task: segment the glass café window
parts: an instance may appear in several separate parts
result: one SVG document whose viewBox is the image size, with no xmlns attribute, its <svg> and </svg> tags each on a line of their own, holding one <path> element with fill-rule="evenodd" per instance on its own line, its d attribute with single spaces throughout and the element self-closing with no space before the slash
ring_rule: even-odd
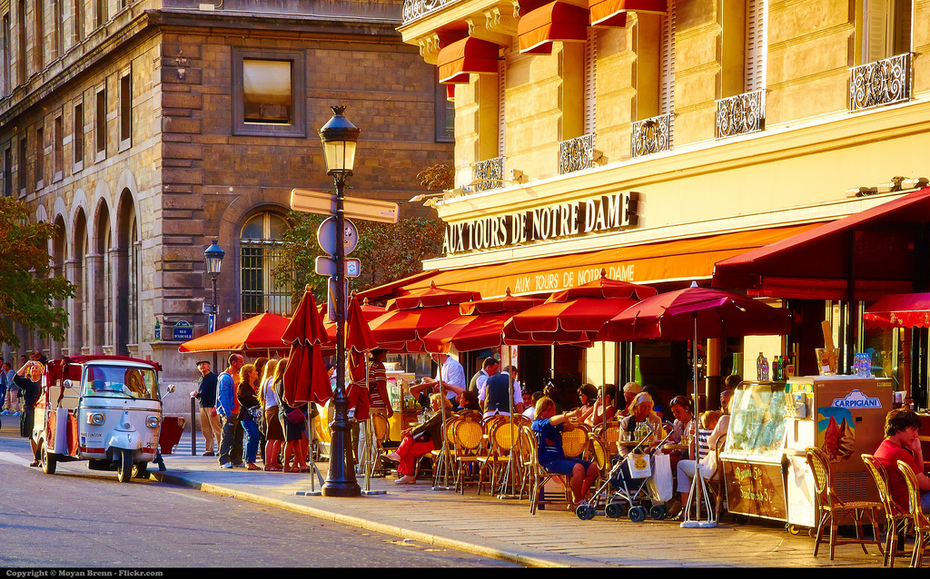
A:
<svg viewBox="0 0 930 579">
<path fill-rule="evenodd" d="M 304 54 L 299 52 L 264 51 L 260 52 L 234 51 L 234 134 L 250 135 L 306 137 L 305 116 L 305 91 Z"/>
</svg>

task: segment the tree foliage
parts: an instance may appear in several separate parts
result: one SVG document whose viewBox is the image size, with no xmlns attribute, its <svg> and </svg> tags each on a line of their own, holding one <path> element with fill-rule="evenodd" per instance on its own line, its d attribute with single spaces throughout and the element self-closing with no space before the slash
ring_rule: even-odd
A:
<svg viewBox="0 0 930 579">
<path fill-rule="evenodd" d="M 29 212 L 25 204 L 11 197 L 1 197 L 0 202 L 0 285 L 0 341 L 18 349 L 20 343 L 15 333 L 15 324 L 49 336 L 55 340 L 63 340 L 68 326 L 68 314 L 64 308 L 55 306 L 55 302 L 74 296 L 74 287 L 66 278 L 50 275 L 50 257 L 47 244 L 54 234 L 54 226 L 48 223 L 31 223 L 28 218 Z"/>
<path fill-rule="evenodd" d="M 365 221 L 353 221 L 358 233 L 359 241 L 355 250 L 347 257 L 359 259 L 361 263 L 361 276 L 349 279 L 349 291 L 361 291 L 412 275 L 422 271 L 422 260 L 438 256 L 441 250 L 444 231 L 442 222 L 437 219 L 414 217 L 400 220 L 395 225 Z M 279 281 L 295 279 L 295 298 L 299 299 L 306 285 L 310 287 L 317 303 L 326 303 L 328 278 L 315 273 L 315 261 L 317 256 L 325 255 L 317 241 L 317 229 L 326 216 L 291 211 L 287 218 L 292 226 L 284 236 L 283 263 L 288 264 L 274 271 Z"/>
<path fill-rule="evenodd" d="M 436 164 L 425 169 L 417 174 L 417 178 L 422 186 L 430 191 L 440 191 L 454 188 L 454 169 L 444 164 Z"/>
</svg>

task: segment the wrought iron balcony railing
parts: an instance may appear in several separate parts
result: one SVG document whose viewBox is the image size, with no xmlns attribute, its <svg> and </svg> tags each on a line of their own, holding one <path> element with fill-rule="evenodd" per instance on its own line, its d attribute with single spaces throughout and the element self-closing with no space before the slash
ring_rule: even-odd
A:
<svg viewBox="0 0 930 579">
<path fill-rule="evenodd" d="M 760 131 L 764 129 L 765 119 L 765 93 L 764 89 L 716 101 L 716 122 L 715 137 L 721 138 Z"/>
<path fill-rule="evenodd" d="M 587 134 L 582 136 L 559 142 L 559 173 L 563 174 L 590 168 L 594 165 L 594 152 L 595 134 Z"/>
<path fill-rule="evenodd" d="M 452 3 L 458 0 L 405 0 L 403 5 L 402 14 L 403 24 L 406 24 L 415 19 L 431 11 Z"/>
<path fill-rule="evenodd" d="M 475 163 L 473 166 L 473 190 L 477 192 L 501 188 L 504 186 L 504 170 L 505 156 L 498 157 Z"/>
<path fill-rule="evenodd" d="M 850 111 L 857 111 L 877 106 L 890 104 L 910 100 L 912 87 L 912 60 L 910 52 L 893 57 L 854 67 L 850 69 L 850 100 L 849 105 Z"/>
<path fill-rule="evenodd" d="M 672 145 L 672 125 L 673 113 L 666 114 L 634 122 L 632 128 L 632 137 L 631 154 L 633 158 L 670 150 Z"/>
</svg>

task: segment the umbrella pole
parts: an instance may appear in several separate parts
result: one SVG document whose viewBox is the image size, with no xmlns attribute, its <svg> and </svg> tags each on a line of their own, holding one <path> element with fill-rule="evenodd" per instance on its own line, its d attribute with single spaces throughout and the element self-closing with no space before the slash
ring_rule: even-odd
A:
<svg viewBox="0 0 930 579">
<path fill-rule="evenodd" d="M 315 432 L 313 426 L 313 419 L 309 416 L 309 411 L 305 419 L 305 426 L 308 432 L 308 446 L 309 450 L 307 459 L 311 470 L 310 477 L 310 491 L 296 491 L 295 494 L 299 496 L 320 496 L 323 491 L 317 490 L 315 484 L 318 480 L 320 487 L 322 488 L 324 481 L 320 472 L 313 458 L 313 445 L 315 436 Z M 307 404 L 315 404 L 312 401 Z"/>
<path fill-rule="evenodd" d="M 438 460 L 438 464 L 434 466 L 434 481 L 433 490 L 452 490 L 449 486 L 449 482 L 448 478 L 450 465 L 447 425 L 447 415 L 444 400 L 440 404 L 440 410 L 442 418 L 443 445 Z M 438 375 L 439 393 L 440 397 L 446 397 L 442 380 L 442 364 L 440 363 Z M 437 484 L 441 476 L 443 480 L 443 485 Z"/>
<path fill-rule="evenodd" d="M 360 429 L 364 428 L 365 435 L 364 444 L 358 448 L 360 462 L 365 476 L 363 495 L 375 495 L 386 494 L 385 490 L 372 491 L 370 484 L 372 475 L 374 470 L 377 465 L 373 456 L 375 453 L 372 437 L 374 430 L 372 426 L 372 419 L 369 412 L 369 418 L 359 425 Z M 365 382 L 366 390 L 370 390 L 370 378 L 366 359 L 365 378 Z M 390 404 L 389 398 L 386 402 Z"/>
<path fill-rule="evenodd" d="M 683 528 L 711 528 L 717 525 L 716 516 L 711 507 L 711 503 L 707 487 L 700 470 L 700 463 L 697 456 L 695 456 L 695 471 L 689 493 L 687 504 L 683 506 L 685 512 L 684 521 L 679 525 Z M 697 314 L 693 313 L 694 327 L 694 337 L 692 345 L 693 380 L 695 417 L 699 416 L 699 388 L 697 351 L 698 337 Z M 696 427 L 697 420 L 692 420 L 692 434 L 695 445 L 696 455 L 698 447 Z M 701 504 L 702 500 L 707 510 L 707 520 L 701 520 Z M 693 521 L 690 514 L 692 502 L 696 508 L 696 516 Z"/>
<path fill-rule="evenodd" d="M 509 420 L 511 447 L 506 468 L 502 479 L 498 499 L 510 499 L 517 498 L 514 489 L 514 483 L 513 479 L 515 472 L 513 461 L 517 446 L 514 436 L 514 390 L 513 383 L 514 383 L 512 371 L 513 363 L 509 347 L 503 346 L 507 352 L 508 365 L 511 371 L 508 375 L 509 388 L 508 389 L 509 409 L 510 413 Z"/>
</svg>

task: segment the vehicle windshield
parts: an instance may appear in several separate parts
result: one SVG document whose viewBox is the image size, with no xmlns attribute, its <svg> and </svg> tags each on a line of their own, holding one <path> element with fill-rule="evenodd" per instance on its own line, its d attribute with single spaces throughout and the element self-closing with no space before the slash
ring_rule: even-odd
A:
<svg viewBox="0 0 930 579">
<path fill-rule="evenodd" d="M 159 396 L 156 373 L 154 369 L 133 367 L 115 366 L 88 366 L 85 373 L 83 395 L 150 400 L 158 400 Z"/>
</svg>

